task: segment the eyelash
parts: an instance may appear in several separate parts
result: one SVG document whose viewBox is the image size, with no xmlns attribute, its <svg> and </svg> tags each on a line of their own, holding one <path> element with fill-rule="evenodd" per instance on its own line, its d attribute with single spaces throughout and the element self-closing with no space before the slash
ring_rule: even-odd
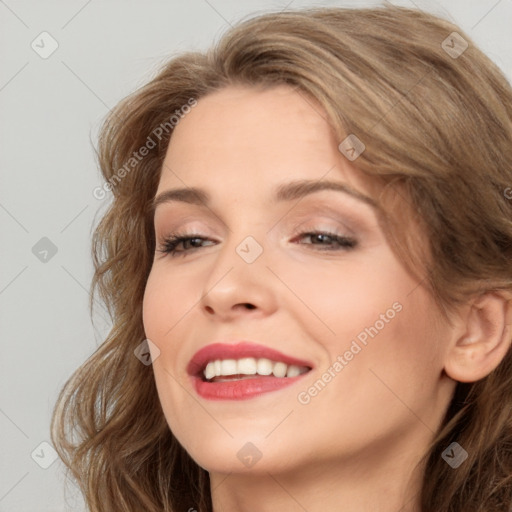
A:
<svg viewBox="0 0 512 512">
<path fill-rule="evenodd" d="M 200 249 L 202 247 L 193 247 L 190 249 L 185 249 L 177 252 L 176 247 L 181 243 L 196 239 L 205 240 L 208 239 L 196 234 L 187 234 L 175 233 L 169 235 L 162 240 L 161 247 L 158 251 L 164 255 L 169 255 L 172 257 L 183 256 L 196 249 Z M 308 232 L 299 233 L 300 238 L 307 236 L 311 237 L 320 235 L 329 237 L 333 239 L 333 243 L 339 244 L 339 249 L 318 249 L 321 251 L 332 251 L 343 250 L 348 251 L 354 249 L 357 245 L 357 241 L 353 238 L 348 237 L 334 233 L 323 231 L 312 231 Z M 306 244 L 309 245 L 317 245 L 315 244 Z"/>
</svg>

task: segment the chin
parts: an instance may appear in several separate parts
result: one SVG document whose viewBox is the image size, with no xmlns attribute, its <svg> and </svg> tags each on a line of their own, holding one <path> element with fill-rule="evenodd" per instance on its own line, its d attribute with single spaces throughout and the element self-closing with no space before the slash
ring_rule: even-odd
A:
<svg viewBox="0 0 512 512">
<path fill-rule="evenodd" d="M 201 435 L 201 441 L 189 439 L 182 445 L 197 464 L 208 472 L 225 473 L 240 473 L 265 474 L 290 469 L 290 447 L 282 443 L 282 435 L 273 442 L 246 433 L 238 436 L 232 431 L 234 438 L 225 433 L 220 437 L 208 437 L 208 435 Z"/>
</svg>

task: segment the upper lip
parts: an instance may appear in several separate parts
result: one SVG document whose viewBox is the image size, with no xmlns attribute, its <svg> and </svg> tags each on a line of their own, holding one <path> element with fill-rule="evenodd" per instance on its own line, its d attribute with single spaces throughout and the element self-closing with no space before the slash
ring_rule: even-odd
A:
<svg viewBox="0 0 512 512">
<path fill-rule="evenodd" d="M 209 362 L 217 360 L 232 359 L 238 359 L 250 357 L 257 358 L 266 358 L 278 362 L 283 362 L 289 365 L 295 365 L 301 367 L 313 367 L 310 362 L 289 356 L 269 347 L 248 341 L 236 341 L 238 342 L 220 343 L 213 343 L 206 346 L 197 351 L 192 358 L 187 366 L 187 371 L 189 375 L 197 376 L 201 374 Z"/>
</svg>

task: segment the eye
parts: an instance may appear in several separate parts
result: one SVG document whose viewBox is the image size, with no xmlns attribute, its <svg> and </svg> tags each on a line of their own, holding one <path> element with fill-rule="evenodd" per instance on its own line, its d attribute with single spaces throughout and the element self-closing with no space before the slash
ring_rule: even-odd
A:
<svg viewBox="0 0 512 512">
<path fill-rule="evenodd" d="M 191 251 L 201 247 L 201 241 L 205 241 L 206 239 L 197 234 L 188 234 L 190 235 L 175 233 L 177 234 L 171 234 L 163 239 L 159 252 L 173 256 L 184 255 Z M 182 243 L 183 249 L 179 250 L 178 248 Z"/>
<path fill-rule="evenodd" d="M 205 238 L 198 234 L 184 234 L 177 233 L 169 235 L 162 240 L 161 247 L 157 250 L 164 255 L 170 255 L 171 257 L 182 256 L 201 248 L 205 246 L 205 242 L 210 242 L 206 245 L 216 244 L 213 240 Z M 299 239 L 309 238 L 312 243 L 305 243 L 297 242 L 301 245 L 308 245 L 317 246 L 317 250 L 324 251 L 349 250 L 357 247 L 357 240 L 340 234 L 322 231 L 312 231 L 310 232 L 303 232 L 295 236 L 294 240 Z"/>
<path fill-rule="evenodd" d="M 347 250 L 352 249 L 357 246 L 357 241 L 353 238 L 335 233 L 320 231 L 313 231 L 302 233 L 297 237 L 300 239 L 309 237 L 312 242 L 310 245 L 323 246 L 326 247 L 318 250 Z M 333 245 L 335 247 L 328 247 Z"/>
</svg>

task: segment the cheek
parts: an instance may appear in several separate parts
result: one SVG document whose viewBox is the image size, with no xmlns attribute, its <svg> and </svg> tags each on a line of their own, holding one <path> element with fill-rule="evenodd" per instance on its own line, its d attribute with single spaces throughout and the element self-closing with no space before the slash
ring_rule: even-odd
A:
<svg viewBox="0 0 512 512">
<path fill-rule="evenodd" d="M 304 407 L 304 412 L 325 423 L 325 432 L 319 434 L 328 437 L 334 429 L 344 432 L 346 445 L 352 450 L 366 445 L 369 438 L 378 439 L 404 428 L 425 428 L 422 421 L 429 426 L 435 413 L 436 385 L 442 368 L 434 341 L 435 335 L 426 301 L 419 292 L 414 292 L 408 299 L 404 293 L 401 299 L 402 309 L 385 323 L 376 325 L 382 329 L 372 330 L 375 324 L 374 307 L 385 314 L 386 308 L 381 310 L 375 305 L 359 309 L 351 303 L 350 308 L 341 308 L 338 316 L 336 336 L 324 336 L 325 347 L 330 356 L 331 366 L 323 369 L 300 389 L 306 394 L 301 396 L 302 404 L 309 399 L 309 404 Z M 367 334 L 365 345 L 357 337 L 359 333 Z M 392 300 L 397 296 L 390 293 Z M 333 366 L 337 360 L 339 366 Z"/>
<path fill-rule="evenodd" d="M 186 286 L 183 282 L 184 278 L 177 275 L 173 275 L 163 269 L 151 270 L 146 286 L 143 301 L 143 322 L 146 335 L 150 339 L 154 338 L 155 340 L 164 339 L 169 331 L 177 323 L 179 319 L 184 317 L 190 308 L 192 303 L 192 299 L 189 300 L 188 295 L 191 294 L 190 286 Z"/>
<path fill-rule="evenodd" d="M 365 329 L 369 329 L 377 322 L 379 327 L 388 327 L 388 321 L 383 325 L 382 314 L 390 323 L 399 315 L 396 311 L 415 284 L 405 277 L 402 270 L 389 255 L 381 253 L 367 258 L 348 258 L 341 264 L 324 264 L 310 268 L 304 273 L 304 269 L 288 270 L 285 280 L 291 283 L 290 287 L 308 309 L 304 308 L 310 326 L 318 337 L 337 351 L 349 349 L 351 340 L 359 335 L 364 339 Z"/>
<path fill-rule="evenodd" d="M 143 299 L 143 324 L 146 335 L 149 339 L 154 340 L 158 338 L 162 328 L 164 308 L 166 301 L 164 290 L 165 290 L 165 283 L 156 279 L 155 273 L 152 271 L 149 276 L 147 281 Z"/>
<path fill-rule="evenodd" d="M 394 410 L 399 417 L 403 413 L 407 416 L 409 408 L 428 411 L 442 368 L 441 354 L 439 350 L 439 333 L 434 326 L 434 312 L 429 298 L 424 290 L 417 290 L 408 297 L 405 291 L 398 295 L 397 308 L 392 308 L 391 304 L 397 295 L 393 293 L 377 314 L 366 318 L 366 325 L 351 332 L 346 343 L 341 344 L 346 352 L 352 359 L 345 375 L 348 386 L 355 391 L 354 405 L 372 402 L 368 410 L 382 411 L 386 409 Z M 350 356 L 352 351 L 357 352 L 357 345 L 361 348 L 357 354 Z"/>
<path fill-rule="evenodd" d="M 325 268 L 309 271 L 307 276 L 296 280 L 294 290 L 299 297 L 304 297 L 309 310 L 301 321 L 304 329 L 321 344 L 331 364 L 343 357 L 342 368 L 333 371 L 337 377 L 331 391 L 337 388 L 345 397 L 348 390 L 354 401 L 354 406 L 368 401 L 371 396 L 376 407 L 388 400 L 397 400 L 386 384 L 393 390 L 403 392 L 415 401 L 415 393 L 426 395 L 434 385 L 442 368 L 441 359 L 438 350 L 438 334 L 434 326 L 434 309 L 430 297 L 403 269 L 394 259 L 392 255 L 381 254 L 371 262 L 351 260 L 337 273 Z M 326 400 L 336 400 L 335 396 L 325 393 Z M 383 382 L 378 381 L 381 374 Z"/>
<path fill-rule="evenodd" d="M 176 374 L 175 362 L 178 348 L 172 342 L 173 328 L 191 307 L 189 301 L 185 300 L 186 288 L 180 286 L 179 279 L 169 276 L 169 273 L 157 269 L 150 273 L 146 286 L 143 301 L 143 323 L 146 336 L 159 348 L 160 354 L 152 366 L 159 399 L 169 427 L 178 438 L 183 441 L 186 437 L 183 426 L 178 417 L 173 411 L 179 410 L 185 413 L 191 407 L 182 391 L 184 382 L 178 382 L 186 376 Z"/>
</svg>

